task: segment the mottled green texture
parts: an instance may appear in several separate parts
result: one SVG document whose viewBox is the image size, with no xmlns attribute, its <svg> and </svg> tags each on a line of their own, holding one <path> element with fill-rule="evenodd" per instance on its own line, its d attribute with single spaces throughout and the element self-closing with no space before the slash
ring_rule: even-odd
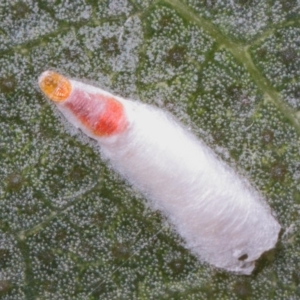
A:
<svg viewBox="0 0 300 300">
<path fill-rule="evenodd" d="M 235 0 L 229 1 L 201 0 L 167 0 L 163 1 L 139 0 L 107 0 L 103 1 L 81 0 L 13 1 L 3 0 L 0 4 L 0 275 L 0 299 L 215 299 L 299 299 L 300 295 L 300 164 L 299 153 L 300 139 L 300 3 L 296 0 Z M 37 85 L 37 77 L 43 71 L 50 68 L 69 76 L 86 80 L 112 92 L 158 106 L 171 112 L 209 145 L 225 160 L 250 179 L 265 196 L 285 230 L 276 250 L 266 254 L 260 261 L 253 276 L 238 276 L 217 270 L 193 257 L 160 214 L 147 207 L 142 196 L 123 181 L 100 157 L 96 146 L 68 126 L 53 107 L 41 94 Z"/>
</svg>

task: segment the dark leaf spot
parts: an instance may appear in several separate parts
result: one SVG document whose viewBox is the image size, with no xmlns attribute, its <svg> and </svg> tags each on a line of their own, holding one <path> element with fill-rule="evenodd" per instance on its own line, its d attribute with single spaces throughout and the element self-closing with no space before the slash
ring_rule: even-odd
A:
<svg viewBox="0 0 300 300">
<path fill-rule="evenodd" d="M 74 49 L 64 48 L 62 51 L 63 54 L 65 58 L 69 61 L 75 61 L 79 59 L 80 55 L 79 51 Z"/>
<path fill-rule="evenodd" d="M 227 88 L 227 92 L 228 96 L 231 100 L 238 101 L 240 101 L 245 98 L 243 91 L 241 86 L 233 84 Z M 247 101 L 245 101 L 245 104 L 247 104 Z"/>
<path fill-rule="evenodd" d="M 274 137 L 274 135 L 273 131 L 267 129 L 263 131 L 262 135 L 262 139 L 263 143 L 268 144 L 269 144 L 273 141 Z"/>
<path fill-rule="evenodd" d="M 27 4 L 21 1 L 18 2 L 12 6 L 12 13 L 13 19 L 17 20 L 20 19 L 24 19 L 30 12 L 30 10 Z"/>
<path fill-rule="evenodd" d="M 294 97 L 298 99 L 300 99 L 300 87 L 298 86 L 294 89 L 293 93 Z"/>
<path fill-rule="evenodd" d="M 291 10 L 293 8 L 297 5 L 297 0 L 280 0 L 280 4 L 281 3 L 283 9 L 287 11 Z"/>
<path fill-rule="evenodd" d="M 297 53 L 293 48 L 289 48 L 287 49 L 282 51 L 280 54 L 281 59 L 284 64 L 287 65 L 294 63 L 297 57 Z"/>
<path fill-rule="evenodd" d="M 130 257 L 130 250 L 128 246 L 126 244 L 122 243 L 116 243 L 112 248 L 111 252 L 113 257 L 117 260 L 119 261 L 119 260 L 124 262 L 125 261 Z"/>
<path fill-rule="evenodd" d="M 13 76 L 10 76 L 6 77 L 0 78 L 0 88 L 1 92 L 5 93 L 9 93 L 14 91 L 17 84 L 15 78 Z"/>
<path fill-rule="evenodd" d="M 241 97 L 243 93 L 242 94 L 242 90 L 241 86 L 237 85 L 229 85 L 231 86 L 227 87 L 227 93 L 230 98 L 235 100 L 239 100 Z"/>
<path fill-rule="evenodd" d="M 11 289 L 12 287 L 10 282 L 6 280 L 0 280 L 0 295 L 4 295 L 8 293 Z"/>
<path fill-rule="evenodd" d="M 39 206 L 35 204 L 34 205 L 28 204 L 24 205 L 17 205 L 20 214 L 25 214 L 29 216 L 33 216 L 33 215 L 37 214 L 37 213 L 39 210 Z"/>
<path fill-rule="evenodd" d="M 53 293 L 57 291 L 57 283 L 55 282 L 51 282 L 53 281 L 46 280 L 43 284 L 43 286 L 46 292 L 47 291 L 51 293 Z"/>
<path fill-rule="evenodd" d="M 40 201 L 45 200 L 45 196 L 41 190 L 34 190 L 33 193 L 33 199 L 38 199 Z"/>
<path fill-rule="evenodd" d="M 256 52 L 258 57 L 262 59 L 264 59 L 266 57 L 267 53 L 267 49 L 265 48 L 260 48 L 260 50 L 259 48 L 257 52 Z"/>
<path fill-rule="evenodd" d="M 41 264 L 40 265 L 43 270 L 46 271 L 51 274 L 52 273 L 57 269 L 58 265 L 57 260 L 56 262 L 55 256 L 54 254 L 46 250 L 44 251 L 39 253 L 37 256 Z"/>
<path fill-rule="evenodd" d="M 0 269 L 6 268 L 7 267 L 9 262 L 11 258 L 11 255 L 9 250 L 7 249 L 0 249 Z"/>
<path fill-rule="evenodd" d="M 43 122 L 40 125 L 38 134 L 40 134 L 42 138 L 49 139 L 53 138 L 53 137 L 57 136 L 57 128 L 56 128 L 53 126 L 49 125 L 48 129 L 47 126 L 47 124 Z M 41 117 L 42 119 L 42 116 Z"/>
<path fill-rule="evenodd" d="M 186 51 L 185 47 L 179 46 L 175 46 L 169 50 L 167 54 L 166 61 L 172 65 L 176 67 L 180 66 L 184 61 L 185 57 Z"/>
<path fill-rule="evenodd" d="M 170 25 L 171 23 L 172 25 L 172 17 L 170 16 L 162 16 L 159 21 L 159 25 L 162 27 L 166 27 Z"/>
<path fill-rule="evenodd" d="M 242 107 L 246 107 L 249 106 L 249 105 L 251 102 L 250 98 L 246 95 L 242 95 L 240 99 L 240 103 Z"/>
<path fill-rule="evenodd" d="M 223 131 L 222 133 L 219 129 L 218 131 L 215 131 L 212 135 L 213 137 L 216 142 L 221 141 L 224 137 Z"/>
<path fill-rule="evenodd" d="M 74 166 L 71 172 L 70 173 L 70 180 L 73 181 L 73 180 L 75 181 L 79 181 L 83 179 L 86 175 L 86 172 L 78 166 Z"/>
<path fill-rule="evenodd" d="M 175 104 L 173 102 L 169 101 L 164 101 L 164 106 L 168 111 L 173 112 L 174 112 L 175 108 Z"/>
<path fill-rule="evenodd" d="M 97 213 L 93 214 L 92 218 L 92 222 L 97 225 L 101 225 L 105 220 L 105 214 L 101 212 L 95 212 Z"/>
<path fill-rule="evenodd" d="M 170 267 L 174 275 L 178 275 L 182 273 L 184 269 L 184 261 L 181 259 L 177 259 L 175 260 L 174 260 L 169 263 L 169 267 Z"/>
<path fill-rule="evenodd" d="M 83 253 L 89 257 L 93 257 L 95 250 L 92 245 L 89 244 L 87 240 L 86 242 L 83 242 L 81 246 L 81 249 Z"/>
<path fill-rule="evenodd" d="M 27 215 L 31 216 L 37 214 L 39 210 L 39 206 L 37 205 L 25 205 L 23 209 L 24 213 Z"/>
<path fill-rule="evenodd" d="M 61 229 L 57 230 L 55 237 L 55 240 L 59 242 L 61 242 L 65 240 L 67 236 L 67 231 L 64 229 Z"/>
<path fill-rule="evenodd" d="M 250 299 L 252 293 L 252 289 L 250 283 L 245 281 L 239 281 L 234 284 L 233 290 L 236 295 L 242 299 Z"/>
<path fill-rule="evenodd" d="M 107 55 L 116 55 L 120 54 L 120 51 L 117 38 L 116 37 L 113 37 L 109 38 L 103 38 L 101 44 L 102 47 L 101 50 L 105 51 Z"/>
<path fill-rule="evenodd" d="M 22 186 L 24 182 L 23 176 L 21 174 L 17 173 L 13 173 L 9 175 L 7 179 L 7 185 L 9 190 L 14 191 L 18 191 Z"/>
<path fill-rule="evenodd" d="M 244 124 L 246 128 L 247 127 L 248 127 L 252 125 L 253 124 L 253 120 L 250 116 L 249 118 L 245 118 Z"/>
<path fill-rule="evenodd" d="M 286 166 L 279 163 L 274 165 L 273 166 L 271 169 L 271 176 L 274 180 L 279 181 L 283 181 L 287 172 L 287 170 Z"/>
</svg>

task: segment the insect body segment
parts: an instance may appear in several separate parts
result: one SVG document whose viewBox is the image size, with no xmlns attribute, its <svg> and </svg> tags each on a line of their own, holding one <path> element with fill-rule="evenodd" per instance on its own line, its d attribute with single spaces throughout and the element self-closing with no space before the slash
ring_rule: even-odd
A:
<svg viewBox="0 0 300 300">
<path fill-rule="evenodd" d="M 61 102 L 66 100 L 70 95 L 72 89 L 70 81 L 65 77 L 61 75 L 58 73 L 50 71 L 46 71 L 40 76 L 39 80 L 39 84 L 41 89 L 48 98 L 55 102 Z"/>
<path fill-rule="evenodd" d="M 93 91 L 83 91 L 76 81 L 71 81 L 65 77 L 55 72 L 50 71 L 46 71 L 39 77 L 39 84 L 41 89 L 47 97 L 59 105 L 60 110 L 65 110 L 72 114 L 74 118 L 75 123 L 77 118 L 82 123 L 76 127 L 80 127 L 84 125 L 86 130 L 91 132 L 95 136 L 108 136 L 119 133 L 125 130 L 128 125 L 127 118 L 122 104 L 115 98 L 106 94 L 96 93 Z"/>
</svg>

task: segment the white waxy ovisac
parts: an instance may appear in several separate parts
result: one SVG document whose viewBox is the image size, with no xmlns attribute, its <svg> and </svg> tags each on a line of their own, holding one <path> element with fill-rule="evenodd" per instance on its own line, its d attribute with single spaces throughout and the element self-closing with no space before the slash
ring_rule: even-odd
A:
<svg viewBox="0 0 300 300">
<path fill-rule="evenodd" d="M 99 143 L 102 153 L 111 163 L 114 169 L 121 174 L 134 186 L 141 190 L 154 208 L 163 212 L 173 225 L 178 234 L 184 239 L 186 247 L 201 260 L 206 261 L 220 268 L 242 274 L 251 274 L 255 266 L 255 262 L 264 252 L 273 248 L 277 242 L 280 227 L 263 197 L 250 185 L 248 181 L 237 174 L 234 170 L 219 159 L 211 149 L 189 132 L 171 115 L 159 109 L 136 101 L 126 100 L 95 87 L 60 76 L 70 84 L 70 90 L 63 101 L 52 99 L 52 95 L 42 84 L 56 72 L 46 71 L 39 78 L 40 85 L 45 94 L 54 101 L 67 120 Z M 114 117 L 108 121 L 115 124 L 115 130 L 110 129 L 110 133 L 106 130 L 95 131 L 95 117 L 103 118 L 100 111 L 106 106 L 101 101 L 106 98 L 120 103 L 122 108 L 117 114 L 113 111 Z M 79 115 L 82 110 L 93 121 L 89 123 Z M 105 120 L 104 125 L 109 127 Z"/>
</svg>

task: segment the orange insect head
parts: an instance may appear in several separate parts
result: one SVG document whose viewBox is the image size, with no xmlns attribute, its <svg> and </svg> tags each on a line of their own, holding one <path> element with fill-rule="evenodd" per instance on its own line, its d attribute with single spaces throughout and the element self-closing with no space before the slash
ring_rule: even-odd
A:
<svg viewBox="0 0 300 300">
<path fill-rule="evenodd" d="M 71 92 L 72 88 L 70 81 L 65 77 L 61 75 L 58 73 L 51 71 L 45 71 L 40 75 L 39 80 L 39 85 L 44 94 L 51 100 L 55 102 L 61 102 L 66 100 L 69 96 Z"/>
</svg>

